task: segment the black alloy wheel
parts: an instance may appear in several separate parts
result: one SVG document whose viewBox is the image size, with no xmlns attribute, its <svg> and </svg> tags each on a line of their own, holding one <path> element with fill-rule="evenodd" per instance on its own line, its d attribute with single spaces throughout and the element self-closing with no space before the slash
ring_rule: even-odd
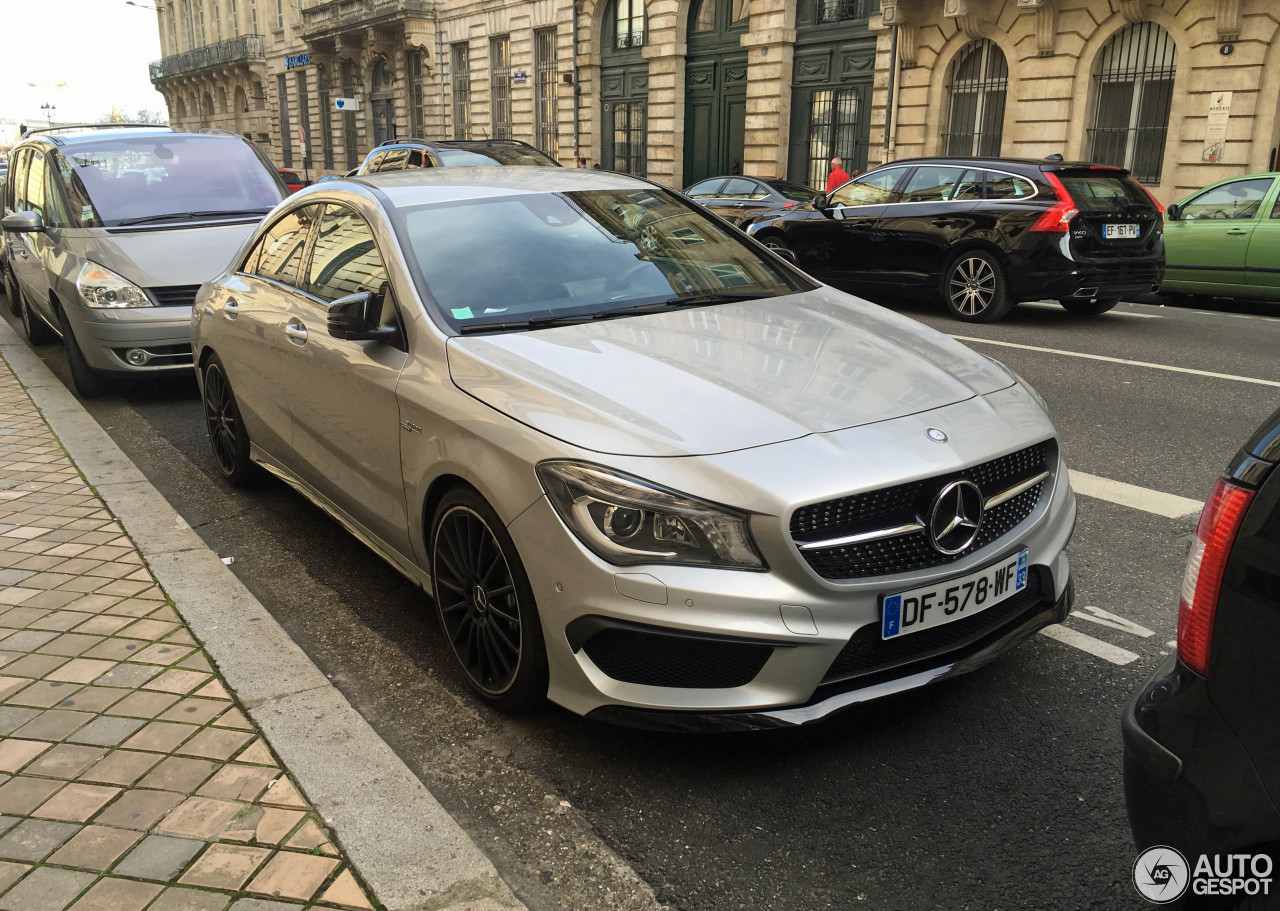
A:
<svg viewBox="0 0 1280 911">
<path fill-rule="evenodd" d="M 469 683 L 486 702 L 505 711 L 521 711 L 544 700 L 547 688 L 547 663 L 540 623 L 528 579 L 510 536 L 491 506 L 473 490 L 460 487 L 448 492 L 435 512 L 431 538 L 431 570 L 435 603 L 443 632 Z"/>
<path fill-rule="evenodd" d="M 17 293 L 24 334 L 32 346 L 40 346 L 49 344 L 57 340 L 56 335 L 46 322 L 31 310 L 30 303 L 19 289 Z"/>
<path fill-rule="evenodd" d="M 15 279 L 11 270 L 6 267 L 4 270 L 4 288 L 9 308 L 13 316 L 20 318 L 21 314 L 20 293 Z"/>
<path fill-rule="evenodd" d="M 771 234 L 760 240 L 769 250 L 792 252 L 792 249 L 786 241 L 784 237 L 778 234 Z"/>
<path fill-rule="evenodd" d="M 977 250 L 969 250 L 960 254 L 944 272 L 942 291 L 951 313 L 959 319 L 968 322 L 991 322 L 1003 318 L 1012 307 L 1001 265 L 992 254 Z"/>
<path fill-rule="evenodd" d="M 260 471 L 250 457 L 249 439 L 223 365 L 215 353 L 207 361 L 203 371 L 203 398 L 206 423 L 215 459 L 222 474 L 233 486 L 244 487 L 256 480 Z"/>
<path fill-rule="evenodd" d="M 1096 298 L 1092 299 L 1078 298 L 1066 298 L 1059 301 L 1060 305 L 1068 312 L 1075 315 L 1097 315 L 1113 309 L 1120 301 L 1119 296 L 1109 298 Z"/>
</svg>

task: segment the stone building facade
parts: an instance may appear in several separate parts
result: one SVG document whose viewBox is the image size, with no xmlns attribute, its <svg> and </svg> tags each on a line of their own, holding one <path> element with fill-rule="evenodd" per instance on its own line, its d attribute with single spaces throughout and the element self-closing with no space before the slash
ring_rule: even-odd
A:
<svg viewBox="0 0 1280 911">
<path fill-rule="evenodd" d="M 1233 175 L 1274 169 L 1280 137 L 1280 8 L 1274 0 L 882 0 L 882 15 L 872 22 L 879 38 L 871 143 L 881 152 L 876 160 L 938 154 L 992 154 L 1037 158 L 1052 154 L 1127 166 L 1166 204 L 1201 186 Z"/>
<path fill-rule="evenodd" d="M 572 165 L 574 156 L 681 188 L 707 176 L 736 172 L 822 185 L 831 155 L 841 154 L 848 170 L 920 154 L 988 154 L 1090 158 L 1130 166 L 1164 202 L 1222 176 L 1270 167 L 1280 135 L 1275 85 L 1280 84 L 1280 27 L 1272 0 L 481 0 L 169 0 L 158 14 L 164 58 L 151 66 L 175 127 L 217 126 L 253 137 L 276 163 L 314 177 L 353 168 L 378 141 L 399 137 L 522 139 Z M 337 111 L 338 98 L 355 99 L 357 110 Z"/>
</svg>

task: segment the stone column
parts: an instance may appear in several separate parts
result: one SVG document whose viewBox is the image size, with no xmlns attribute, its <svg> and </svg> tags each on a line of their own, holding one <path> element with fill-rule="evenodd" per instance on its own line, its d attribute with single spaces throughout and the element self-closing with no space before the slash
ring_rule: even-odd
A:
<svg viewBox="0 0 1280 911">
<path fill-rule="evenodd" d="M 749 32 L 741 38 L 741 45 L 748 49 L 748 75 L 745 138 L 744 174 L 762 177 L 783 177 L 788 154 L 788 139 L 791 110 L 791 89 L 796 32 L 795 28 L 796 4 L 785 0 L 752 0 Z"/>
</svg>

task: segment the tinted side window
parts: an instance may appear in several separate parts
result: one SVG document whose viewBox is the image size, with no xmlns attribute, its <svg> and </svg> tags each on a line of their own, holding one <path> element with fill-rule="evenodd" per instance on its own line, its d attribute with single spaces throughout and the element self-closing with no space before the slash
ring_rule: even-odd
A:
<svg viewBox="0 0 1280 911">
<path fill-rule="evenodd" d="M 408 160 L 409 150 L 405 149 L 396 149 L 386 153 L 381 160 L 376 170 L 380 172 L 399 170 L 404 169 Z"/>
<path fill-rule="evenodd" d="M 319 206 L 308 206 L 292 211 L 275 222 L 255 247 L 245 265 L 245 271 L 292 286 L 298 285 L 298 272 L 310 228 L 317 213 Z"/>
<path fill-rule="evenodd" d="M 706 198 L 715 196 L 717 190 L 723 182 L 722 178 L 717 178 L 703 181 L 689 188 L 686 195 L 692 198 Z"/>
<path fill-rule="evenodd" d="M 985 196 L 989 199 L 1018 199 L 1034 196 L 1036 192 L 1033 184 L 1028 180 L 1003 173 L 987 171 L 986 176 L 986 187 Z"/>
<path fill-rule="evenodd" d="M 834 191 L 828 205 L 835 207 L 870 205 L 878 205 L 897 201 L 899 197 L 892 191 L 905 172 L 905 168 L 894 168 L 878 169 L 856 179 Z"/>
<path fill-rule="evenodd" d="M 379 293 L 388 279 L 386 268 L 376 246 L 371 229 L 362 217 L 346 207 L 328 204 L 320 223 L 308 271 L 308 288 L 311 294 L 327 302 L 364 291 Z"/>
<path fill-rule="evenodd" d="M 39 214 L 43 217 L 47 216 L 46 197 L 46 164 L 44 154 L 38 151 L 33 151 L 30 161 L 26 186 L 26 208 Z"/>
<path fill-rule="evenodd" d="M 1255 218 L 1262 199 L 1270 189 L 1272 182 L 1270 178 L 1257 179 L 1236 181 L 1208 190 L 1188 202 L 1184 208 L 1182 217 L 1186 220 Z"/>
<path fill-rule="evenodd" d="M 952 198 L 958 200 L 979 200 L 983 198 L 983 177 L 982 172 L 974 169 L 967 169 L 954 189 Z"/>
<path fill-rule="evenodd" d="M 17 161 L 10 170 L 9 185 L 6 191 L 8 197 L 7 201 L 12 210 L 16 212 L 25 210 L 25 188 L 30 151 L 25 149 L 18 152 Z"/>
<path fill-rule="evenodd" d="M 363 173 L 375 173 L 379 170 L 380 164 L 386 156 L 387 152 L 381 152 L 372 157 L 367 165 L 363 170 Z"/>
<path fill-rule="evenodd" d="M 954 198 L 953 191 L 961 175 L 961 169 L 955 167 L 927 165 L 917 168 L 903 189 L 903 202 L 924 202 L 945 201 Z"/>
<path fill-rule="evenodd" d="M 717 195 L 721 197 L 732 198 L 761 198 L 766 194 L 755 181 L 742 178 L 734 178 L 727 181 L 724 187 Z"/>
</svg>

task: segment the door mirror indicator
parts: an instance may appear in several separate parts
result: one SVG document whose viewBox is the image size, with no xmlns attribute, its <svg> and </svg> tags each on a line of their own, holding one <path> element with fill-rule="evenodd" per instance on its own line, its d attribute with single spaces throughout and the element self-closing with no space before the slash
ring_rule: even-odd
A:
<svg viewBox="0 0 1280 911">
<path fill-rule="evenodd" d="M 327 307 L 327 323 L 329 335 L 336 338 L 355 341 L 372 340 L 399 347 L 400 331 L 397 326 L 381 326 L 382 295 L 375 295 L 370 292 L 360 292 L 334 301 Z"/>
<path fill-rule="evenodd" d="M 31 211 L 21 211 L 5 216 L 0 222 L 0 226 L 3 230 L 18 233 L 41 233 L 45 231 L 45 226 L 39 213 Z"/>
</svg>

